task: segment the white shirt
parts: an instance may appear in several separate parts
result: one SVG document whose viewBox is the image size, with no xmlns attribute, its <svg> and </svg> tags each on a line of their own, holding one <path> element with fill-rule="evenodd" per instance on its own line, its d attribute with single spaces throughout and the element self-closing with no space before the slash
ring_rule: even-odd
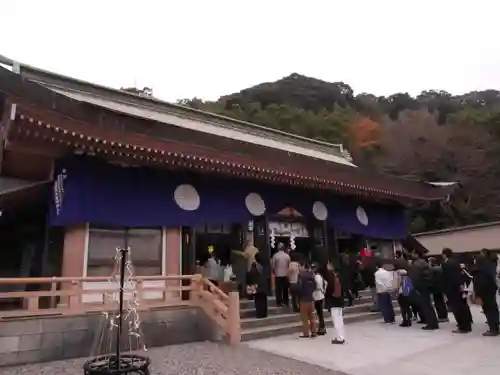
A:
<svg viewBox="0 0 500 375">
<path fill-rule="evenodd" d="M 324 299 L 325 298 L 324 294 L 326 287 L 326 282 L 320 274 L 316 274 L 315 277 L 316 286 L 316 290 L 313 293 L 313 297 L 314 301 L 319 301 Z"/>
<path fill-rule="evenodd" d="M 274 255 L 271 260 L 271 262 L 272 268 L 276 277 L 286 277 L 288 276 L 289 268 L 291 260 L 290 256 L 285 251 L 281 250 L 274 254 Z"/>
<path fill-rule="evenodd" d="M 379 268 L 375 273 L 375 277 L 376 291 L 378 293 L 384 293 L 391 292 L 393 289 L 394 284 L 393 277 L 392 273 L 388 271 L 383 268 Z"/>
</svg>

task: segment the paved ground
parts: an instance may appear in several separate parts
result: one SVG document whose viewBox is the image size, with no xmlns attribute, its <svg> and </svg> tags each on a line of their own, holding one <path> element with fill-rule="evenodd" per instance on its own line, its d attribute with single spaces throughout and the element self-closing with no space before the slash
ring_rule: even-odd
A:
<svg viewBox="0 0 500 375">
<path fill-rule="evenodd" d="M 196 343 L 194 344 L 179 345 L 152 349 L 147 353 L 152 360 L 152 375 L 278 375 L 343 375 L 336 371 L 326 370 L 321 367 L 306 363 L 281 357 L 270 353 L 252 349 L 247 346 L 231 347 L 223 344 L 207 343 Z M 83 375 L 82 367 L 84 360 L 73 360 L 34 365 L 5 368 L 0 368 L 0 375 Z"/>
<path fill-rule="evenodd" d="M 439 375 L 469 375 L 474 372 L 484 375 L 500 374 L 500 360 L 498 353 L 500 338 L 485 338 L 480 335 L 485 330 L 484 317 L 477 308 L 472 308 L 475 319 L 474 332 L 468 335 L 457 335 L 450 333 L 454 328 L 454 323 L 442 324 L 440 331 L 430 332 L 423 331 L 416 325 L 411 328 L 401 328 L 396 325 L 386 325 L 379 322 L 370 322 L 351 324 L 347 326 L 348 342 L 342 346 L 331 346 L 329 337 L 322 337 L 314 339 L 299 339 L 295 336 L 284 336 L 245 343 L 236 348 L 214 343 L 198 343 L 151 349 L 148 353 L 152 360 L 152 375 L 300 375 Z M 7 368 L 0 368 L 0 375 L 82 375 L 83 358 L 77 360 Z"/>
<path fill-rule="evenodd" d="M 255 341 L 245 344 L 251 347 L 288 357 L 316 364 L 352 375 L 456 375 L 469 375 L 476 372 L 482 375 L 500 374 L 500 359 L 499 355 L 500 337 L 488 338 L 482 337 L 481 333 L 486 330 L 485 319 L 478 308 L 473 307 L 475 323 L 472 334 L 460 335 L 450 333 L 455 327 L 454 322 L 442 325 L 439 331 L 432 332 L 422 331 L 418 325 L 408 328 L 402 328 L 397 325 L 386 325 L 380 322 L 366 322 L 347 325 L 347 343 L 342 346 L 334 346 L 330 344 L 331 337 L 324 337 L 313 339 L 300 339 L 296 336 L 285 336 Z"/>
</svg>

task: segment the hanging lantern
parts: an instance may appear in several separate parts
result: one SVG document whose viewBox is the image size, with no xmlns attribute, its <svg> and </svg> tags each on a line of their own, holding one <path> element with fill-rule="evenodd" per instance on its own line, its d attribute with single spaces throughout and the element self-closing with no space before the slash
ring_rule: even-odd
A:
<svg viewBox="0 0 500 375">
<path fill-rule="evenodd" d="M 271 229 L 270 238 L 270 244 L 271 248 L 273 248 L 274 250 L 276 243 L 275 232 L 274 228 Z"/>
</svg>

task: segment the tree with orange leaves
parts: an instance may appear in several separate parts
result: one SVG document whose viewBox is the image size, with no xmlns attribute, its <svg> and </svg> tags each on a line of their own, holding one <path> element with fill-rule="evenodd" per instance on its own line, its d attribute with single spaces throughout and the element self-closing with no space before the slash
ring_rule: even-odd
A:
<svg viewBox="0 0 500 375">
<path fill-rule="evenodd" d="M 352 146 L 359 148 L 363 148 L 370 147 L 378 143 L 379 135 L 379 124 L 373 120 L 367 117 L 363 117 L 354 122 L 350 127 L 351 135 Z"/>
</svg>

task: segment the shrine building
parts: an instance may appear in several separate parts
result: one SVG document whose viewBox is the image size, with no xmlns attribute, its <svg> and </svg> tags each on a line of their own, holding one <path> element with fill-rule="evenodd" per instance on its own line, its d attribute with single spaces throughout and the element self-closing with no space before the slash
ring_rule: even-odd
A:
<svg viewBox="0 0 500 375">
<path fill-rule="evenodd" d="M 405 238 L 408 233 L 405 209 L 413 203 L 439 201 L 450 194 L 452 187 L 396 178 L 356 167 L 343 147 L 309 139 L 226 117 L 104 87 L 13 62 L 2 61 L 8 65 L 0 68 L 0 211 L 0 247 L 2 251 L 0 277 L 80 276 L 103 276 L 111 274 L 116 246 L 130 246 L 137 275 L 193 274 L 206 259 L 208 247 L 213 250 L 223 265 L 231 262 L 231 249 L 242 249 L 247 241 L 254 242 L 266 266 L 277 242 L 285 242 L 312 260 L 337 259 L 339 252 L 360 250 L 368 241 L 391 252 L 393 242 Z"/>
</svg>

